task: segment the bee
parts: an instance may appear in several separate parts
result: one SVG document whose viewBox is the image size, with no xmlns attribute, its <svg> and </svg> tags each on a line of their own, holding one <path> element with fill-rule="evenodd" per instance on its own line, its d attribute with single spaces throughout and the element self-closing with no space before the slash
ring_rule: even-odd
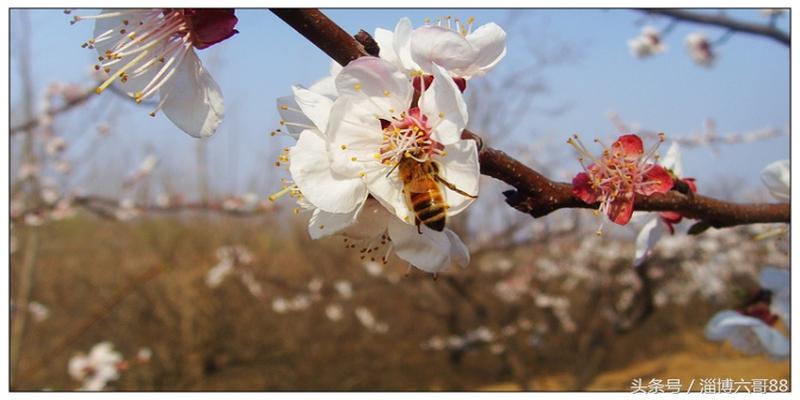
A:
<svg viewBox="0 0 800 400">
<path fill-rule="evenodd" d="M 443 231 L 445 225 L 448 205 L 445 203 L 444 196 L 440 183 L 451 190 L 464 196 L 474 199 L 478 198 L 463 191 L 439 175 L 439 165 L 433 160 L 419 161 L 415 158 L 406 156 L 401 159 L 397 166 L 400 179 L 403 183 L 403 189 L 407 205 L 415 213 L 415 223 L 421 235 L 421 223 L 434 231 Z"/>
</svg>

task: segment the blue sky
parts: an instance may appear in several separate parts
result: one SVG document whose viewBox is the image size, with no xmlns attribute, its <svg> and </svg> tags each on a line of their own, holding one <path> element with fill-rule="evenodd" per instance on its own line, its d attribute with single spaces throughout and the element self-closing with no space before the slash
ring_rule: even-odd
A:
<svg viewBox="0 0 800 400">
<path fill-rule="evenodd" d="M 544 138 L 563 140 L 576 132 L 587 138 L 608 136 L 615 132 L 606 114 L 613 110 L 645 127 L 677 136 L 699 131 L 705 118 L 713 118 L 720 133 L 749 131 L 769 127 L 781 128 L 785 136 L 754 144 L 720 147 L 717 154 L 706 148 L 685 151 L 684 170 L 703 181 L 712 182 L 722 177 L 734 178 L 757 188 L 759 171 L 769 162 L 789 157 L 789 49 L 768 39 L 738 33 L 718 49 L 720 59 L 711 70 L 694 65 L 682 45 L 687 33 L 701 31 L 714 40 L 725 32 L 719 29 L 681 22 L 665 39 L 669 51 L 652 59 L 638 60 L 630 55 L 625 41 L 639 34 L 644 14 L 628 10 L 514 10 L 520 22 L 534 32 L 568 42 L 582 54 L 576 61 L 547 69 L 544 74 L 553 104 L 565 103 L 571 106 L 558 116 L 504 116 L 530 127 L 505 142 L 531 143 Z M 266 10 L 237 10 L 239 36 L 199 53 L 224 92 L 226 103 L 226 121 L 208 144 L 215 186 L 225 191 L 243 191 L 256 181 L 263 183 L 281 175 L 273 173 L 271 153 L 292 143 L 286 138 L 269 138 L 267 133 L 279 125 L 273 99 L 288 93 L 290 84 L 310 84 L 327 73 L 329 58 Z M 69 26 L 69 18 L 59 10 L 30 11 L 34 30 L 28 40 L 32 46 L 34 71 L 38 93 L 52 80 L 89 83 L 86 72 L 95 55 L 78 46 L 92 35 L 91 21 Z M 148 118 L 149 109 L 123 104 L 115 110 L 116 146 L 109 150 L 108 162 L 127 163 L 119 170 L 128 171 L 149 145 L 167 161 L 164 165 L 190 174 L 195 141 L 171 125 L 165 117 Z M 491 21 L 501 23 L 509 18 L 509 10 L 476 10 L 336 9 L 323 11 L 350 33 L 363 29 L 372 33 L 375 27 L 393 28 L 398 19 L 406 15 L 418 26 L 425 18 L 442 15 L 475 16 L 478 24 Z M 502 76 L 523 60 L 527 42 L 549 41 L 509 32 L 507 57 L 496 70 L 480 80 Z M 730 10 L 729 15 L 755 21 L 765 21 L 756 10 Z M 20 90 L 12 73 L 12 105 Z M 16 17 L 12 17 L 12 47 L 17 34 Z M 93 124 L 74 115 L 68 120 L 76 124 Z M 650 20 L 655 27 L 664 28 L 667 20 Z M 118 101 L 106 94 L 92 101 Z M 781 18 L 778 25 L 786 31 L 788 17 Z M 514 154 L 514 147 L 504 149 Z"/>
</svg>

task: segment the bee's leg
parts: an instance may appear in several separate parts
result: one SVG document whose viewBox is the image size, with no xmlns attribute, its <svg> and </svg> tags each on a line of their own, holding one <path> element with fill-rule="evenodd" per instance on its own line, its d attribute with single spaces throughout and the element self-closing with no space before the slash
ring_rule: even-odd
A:
<svg viewBox="0 0 800 400">
<path fill-rule="evenodd" d="M 422 234 L 421 229 L 421 222 L 418 217 L 415 217 L 415 222 L 418 232 L 418 234 Z"/>
<path fill-rule="evenodd" d="M 445 180 L 445 179 L 438 175 L 436 175 L 436 180 L 443 184 L 448 188 L 462 195 L 463 196 L 475 199 L 478 197 L 467 193 L 457 187 L 453 184 Z"/>
</svg>

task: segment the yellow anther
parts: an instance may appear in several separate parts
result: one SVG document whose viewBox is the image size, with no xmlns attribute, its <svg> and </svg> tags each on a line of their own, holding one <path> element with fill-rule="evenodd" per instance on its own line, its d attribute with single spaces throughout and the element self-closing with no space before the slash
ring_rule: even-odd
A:
<svg viewBox="0 0 800 400">
<path fill-rule="evenodd" d="M 444 118 L 445 116 L 444 112 L 439 112 L 439 115 L 438 113 L 439 118 Z"/>
<path fill-rule="evenodd" d="M 353 156 L 352 158 L 351 156 L 351 161 L 353 161 L 353 162 L 357 161 L 357 157 Z"/>
<path fill-rule="evenodd" d="M 354 88 L 356 91 L 360 91 L 362 87 L 362 86 L 360 83 L 356 83 L 354 86 Z"/>
<path fill-rule="evenodd" d="M 281 110 L 288 110 L 288 105 L 280 105 Z"/>
<path fill-rule="evenodd" d="M 341 144 L 340 147 L 342 150 L 346 150 L 347 149 L 347 145 L 345 144 Z"/>
<path fill-rule="evenodd" d="M 467 23 L 470 24 L 474 23 L 475 19 L 474 17 L 470 16 L 469 18 L 468 16 Z"/>
<path fill-rule="evenodd" d="M 279 122 L 279 124 L 283 126 L 284 124 L 285 126 L 286 121 L 281 119 Z"/>
<path fill-rule="evenodd" d="M 321 230 L 325 228 L 325 225 L 320 225 L 319 228 Z"/>
<path fill-rule="evenodd" d="M 373 159 L 374 158 L 377 160 L 381 159 L 382 156 L 380 155 L 382 154 L 376 153 L 373 155 Z"/>
<path fill-rule="evenodd" d="M 301 210 L 298 208 L 294 208 L 293 211 L 294 214 L 299 214 Z"/>
<path fill-rule="evenodd" d="M 384 90 L 383 93 L 383 95 L 388 97 L 390 95 L 390 91 L 388 90 Z"/>
<path fill-rule="evenodd" d="M 359 174 L 360 177 L 365 177 L 366 175 L 367 174 L 363 171 L 360 171 Z"/>
</svg>

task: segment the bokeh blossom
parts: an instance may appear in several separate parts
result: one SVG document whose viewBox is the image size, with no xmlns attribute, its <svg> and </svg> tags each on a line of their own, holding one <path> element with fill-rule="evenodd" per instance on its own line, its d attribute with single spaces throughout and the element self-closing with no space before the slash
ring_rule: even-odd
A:
<svg viewBox="0 0 800 400">
<path fill-rule="evenodd" d="M 664 52 L 666 48 L 662 41 L 658 30 L 651 26 L 645 26 L 642 30 L 639 36 L 631 39 L 627 42 L 632 55 L 639 58 L 645 58 Z"/>
<path fill-rule="evenodd" d="M 115 380 L 119 378 L 119 371 L 123 361 L 122 355 L 113 349 L 113 344 L 109 342 L 101 342 L 92 347 L 88 355 L 81 353 L 75 355 L 69 360 L 68 371 L 71 377 L 81 383 L 81 390 L 95 391 L 99 391 L 104 389 L 109 381 Z"/>
<path fill-rule="evenodd" d="M 762 269 L 760 276 L 761 288 L 753 292 L 745 304 L 735 310 L 723 310 L 714 315 L 705 327 L 705 335 L 707 339 L 715 341 L 727 340 L 737 349 L 747 354 L 765 354 L 774 359 L 786 359 L 790 354 L 790 342 L 782 332 L 775 328 L 777 322 L 782 321 L 789 330 L 790 298 L 789 288 L 790 276 L 788 271 L 776 268 L 769 267 Z"/>
<path fill-rule="evenodd" d="M 687 50 L 690 56 L 696 64 L 707 67 L 713 66 L 716 56 L 711 47 L 710 43 L 703 33 L 696 32 L 688 35 L 685 42 Z"/>
</svg>

